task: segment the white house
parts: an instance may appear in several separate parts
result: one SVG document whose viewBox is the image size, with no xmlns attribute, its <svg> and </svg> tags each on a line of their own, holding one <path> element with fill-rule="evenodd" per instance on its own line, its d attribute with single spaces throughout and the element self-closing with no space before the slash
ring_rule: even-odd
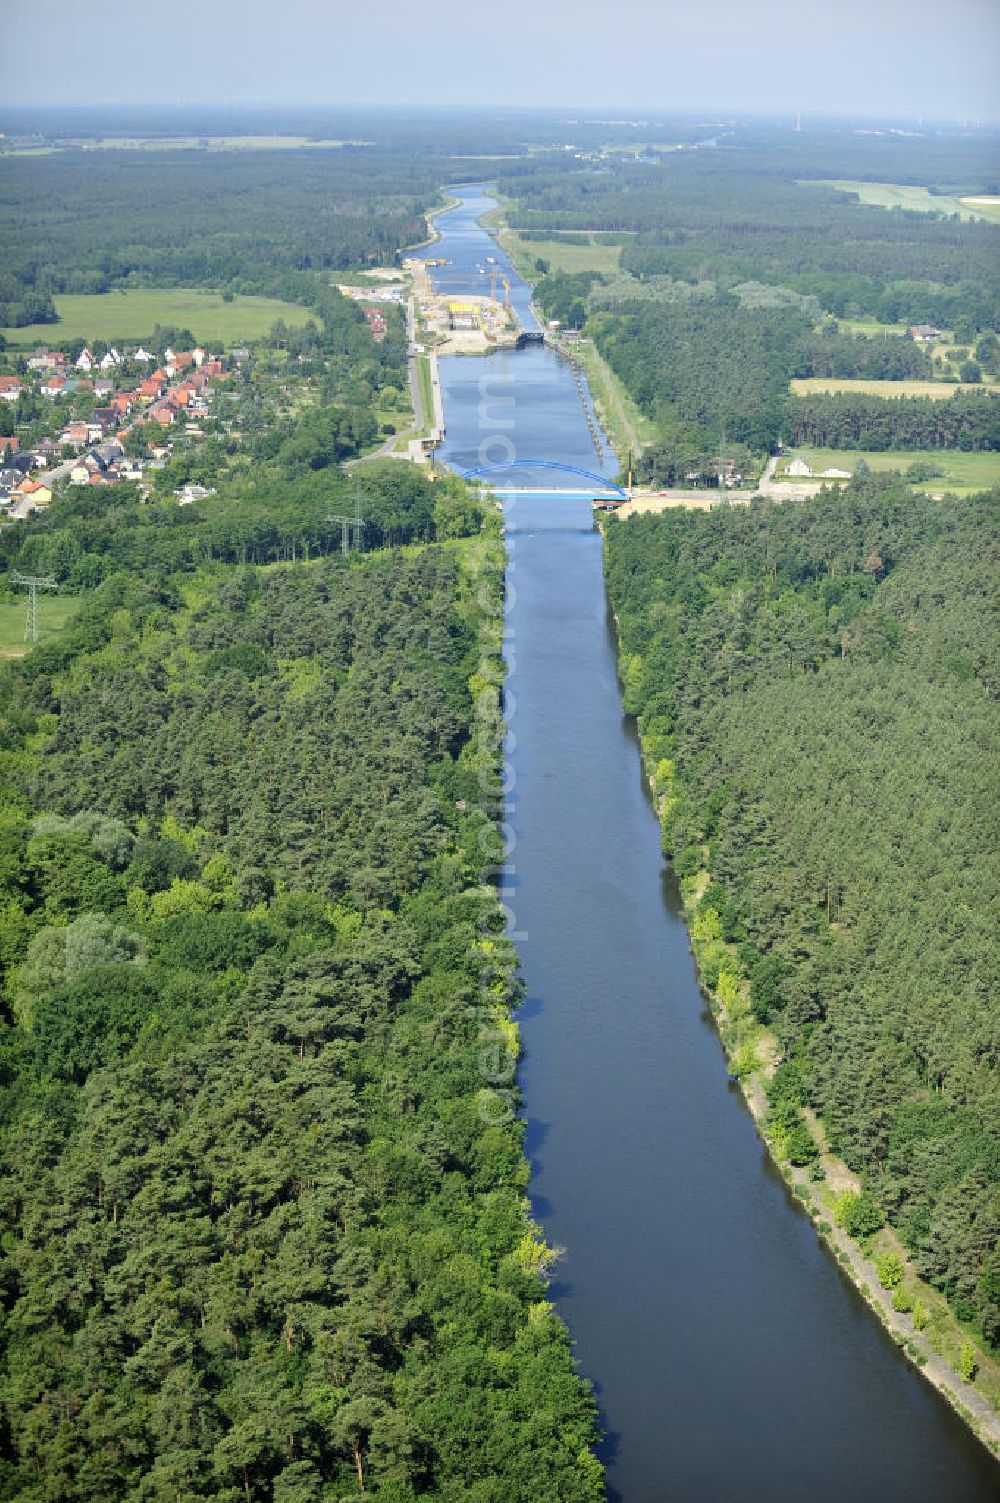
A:
<svg viewBox="0 0 1000 1503">
<path fill-rule="evenodd" d="M 93 355 L 86 346 L 81 352 L 75 363 L 77 369 L 88 372 L 93 369 L 95 365 L 95 361 Z"/>
<path fill-rule="evenodd" d="M 206 357 L 206 351 L 200 347 L 196 347 L 191 351 L 196 367 L 200 368 Z"/>
<path fill-rule="evenodd" d="M 146 348 L 140 347 L 134 354 L 132 358 L 137 362 L 148 363 L 155 359 L 154 355 L 144 349 Z"/>
<path fill-rule="evenodd" d="M 113 346 L 105 353 L 100 362 L 100 368 L 105 371 L 110 370 L 121 364 L 121 357 L 118 351 Z"/>
<path fill-rule="evenodd" d="M 796 457 L 788 464 L 786 472 L 789 477 L 810 477 L 812 473 L 811 467 L 804 461 L 800 458 Z"/>
<path fill-rule="evenodd" d="M 198 484 L 187 484 L 180 490 L 175 493 L 178 497 L 178 505 L 182 506 L 194 503 L 216 493 L 214 488 L 206 488 Z"/>
</svg>

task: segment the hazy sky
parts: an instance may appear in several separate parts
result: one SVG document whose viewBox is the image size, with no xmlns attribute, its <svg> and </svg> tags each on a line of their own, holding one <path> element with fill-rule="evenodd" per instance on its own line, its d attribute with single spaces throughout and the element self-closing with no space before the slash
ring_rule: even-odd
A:
<svg viewBox="0 0 1000 1503">
<path fill-rule="evenodd" d="M 3 94 L 8 105 L 122 103 L 320 104 L 553 105 L 575 108 L 775 110 L 1000 118 L 1000 0 L 618 0 L 438 0 L 209 0 L 171 8 L 143 3 L 107 7 L 70 0 L 0 0 L 0 32 L 5 60 Z"/>
</svg>

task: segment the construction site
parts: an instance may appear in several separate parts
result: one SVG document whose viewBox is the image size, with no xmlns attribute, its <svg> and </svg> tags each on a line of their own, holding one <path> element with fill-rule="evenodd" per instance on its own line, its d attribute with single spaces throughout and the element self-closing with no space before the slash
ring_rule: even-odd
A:
<svg viewBox="0 0 1000 1503">
<path fill-rule="evenodd" d="M 429 271 L 438 262 L 409 259 L 404 262 L 404 268 L 411 276 L 418 317 L 424 335 L 432 337 L 436 354 L 482 354 L 498 348 L 516 347 L 520 326 L 510 304 L 511 290 L 509 279 L 496 267 L 484 277 L 484 286 L 489 289 L 481 295 L 471 294 L 456 295 L 436 292 L 432 286 Z"/>
</svg>

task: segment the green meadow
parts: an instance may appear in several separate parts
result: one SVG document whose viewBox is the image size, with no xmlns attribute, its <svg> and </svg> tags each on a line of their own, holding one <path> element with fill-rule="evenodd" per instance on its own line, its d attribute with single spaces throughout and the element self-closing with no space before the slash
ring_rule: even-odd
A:
<svg viewBox="0 0 1000 1503">
<path fill-rule="evenodd" d="M 993 219 L 996 211 L 988 205 L 971 206 L 968 199 L 930 193 L 927 188 L 912 185 L 845 180 L 809 180 L 801 182 L 801 186 L 823 186 L 857 194 L 862 203 L 878 206 L 888 209 L 899 208 L 926 213 L 957 214 L 963 219 Z"/>
<path fill-rule="evenodd" d="M 32 644 L 25 641 L 25 628 L 27 616 L 27 592 L 22 592 L 15 600 L 0 601 L 0 659 L 20 656 L 29 650 Z M 38 592 L 38 605 L 39 642 L 43 643 L 57 634 L 77 611 L 80 603 L 79 597 Z"/>
<path fill-rule="evenodd" d="M 611 275 L 618 271 L 622 248 L 620 244 L 607 243 L 588 234 L 588 244 L 582 245 L 567 242 L 558 238 L 541 240 L 526 240 L 514 230 L 503 232 L 502 245 L 521 272 L 535 278 L 535 260 L 540 258 L 548 262 L 553 271 L 577 272 L 591 270 Z"/>
<path fill-rule="evenodd" d="M 913 481 L 914 489 L 934 495 L 947 493 L 969 495 L 1000 484 L 1000 452 L 970 452 L 955 450 L 897 451 L 878 452 L 830 449 L 801 446 L 779 462 L 775 478 L 782 479 L 792 458 L 798 456 L 809 464 L 815 477 L 824 469 L 835 468 L 854 472 L 862 458 L 872 472 L 898 471 L 905 476 L 912 465 L 920 464 L 941 472 L 926 481 Z"/>
<path fill-rule="evenodd" d="M 148 338 L 156 325 L 188 328 L 197 340 L 208 345 L 229 347 L 242 341 L 263 337 L 279 317 L 290 325 L 302 325 L 311 317 L 308 309 L 273 298 L 235 295 L 230 302 L 224 301 L 221 293 L 197 289 L 135 289 L 91 295 L 57 295 L 54 300 L 60 321 L 1 330 L 10 346 L 29 348 L 42 344 L 59 346 L 78 338 L 107 341 Z"/>
</svg>

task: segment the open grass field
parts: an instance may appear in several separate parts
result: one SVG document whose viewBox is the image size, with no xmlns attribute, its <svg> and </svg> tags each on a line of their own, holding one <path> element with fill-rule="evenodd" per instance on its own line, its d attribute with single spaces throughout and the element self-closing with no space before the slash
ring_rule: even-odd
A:
<svg viewBox="0 0 1000 1503">
<path fill-rule="evenodd" d="M 981 216 L 1000 222 L 1000 196 L 994 195 L 975 195 L 961 198 L 960 202 Z"/>
<path fill-rule="evenodd" d="M 919 463 L 934 467 L 942 473 L 927 481 L 911 482 L 914 490 L 935 495 L 947 493 L 968 495 L 1000 484 L 1000 452 L 971 452 L 948 450 L 872 452 L 801 447 L 794 453 L 810 465 L 815 475 L 830 467 L 853 472 L 862 458 L 872 472 L 896 471 L 905 475 L 910 466 Z M 783 478 L 792 454 L 780 459 L 776 471 L 776 479 Z"/>
<path fill-rule="evenodd" d="M 898 380 L 815 378 L 800 378 L 791 380 L 791 392 L 797 396 L 824 393 L 845 393 L 868 394 L 887 398 L 926 397 L 936 400 L 948 400 L 954 393 L 986 390 L 1000 395 L 1000 387 L 969 383 L 953 383 L 929 380 Z"/>
<path fill-rule="evenodd" d="M 1 330 L 10 347 L 29 349 L 41 344 L 58 346 L 77 338 L 106 341 L 149 338 L 156 324 L 190 329 L 196 340 L 210 346 L 232 346 L 242 340 L 263 337 L 277 319 L 283 318 L 288 325 L 303 325 L 311 316 L 308 309 L 276 299 L 236 295 L 231 302 L 224 302 L 220 293 L 197 289 L 141 289 L 94 295 L 58 295 L 54 299 L 60 322 L 53 324 L 37 324 Z"/>
<path fill-rule="evenodd" d="M 895 323 L 889 324 L 870 319 L 856 319 L 842 318 L 837 320 L 841 330 L 848 333 L 862 334 L 869 338 L 879 338 L 900 337 L 907 333 L 907 325 L 903 323 Z"/>
<path fill-rule="evenodd" d="M 27 610 L 27 595 L 23 594 L 14 601 L 0 601 L 0 659 L 22 656 L 30 650 L 32 644 L 24 641 L 24 636 Z M 39 642 L 43 643 L 56 635 L 76 613 L 80 603 L 79 597 L 44 594 L 40 592 L 38 598 Z"/>
<path fill-rule="evenodd" d="M 957 214 L 964 219 L 992 219 L 996 217 L 990 205 L 981 203 L 973 206 L 973 200 L 929 193 L 928 189 L 911 185 L 844 180 L 804 181 L 799 185 L 831 187 L 846 192 L 856 193 L 863 203 L 890 209 L 897 207 L 918 212 L 946 214 Z"/>
<path fill-rule="evenodd" d="M 536 278 L 535 263 L 537 257 L 547 261 L 553 271 L 578 272 L 592 269 L 612 276 L 618 270 L 622 246 L 598 241 L 591 235 L 587 246 L 568 243 L 558 239 L 524 240 L 516 231 L 508 230 L 502 233 L 502 244 L 519 271 L 531 279 Z"/>
</svg>

